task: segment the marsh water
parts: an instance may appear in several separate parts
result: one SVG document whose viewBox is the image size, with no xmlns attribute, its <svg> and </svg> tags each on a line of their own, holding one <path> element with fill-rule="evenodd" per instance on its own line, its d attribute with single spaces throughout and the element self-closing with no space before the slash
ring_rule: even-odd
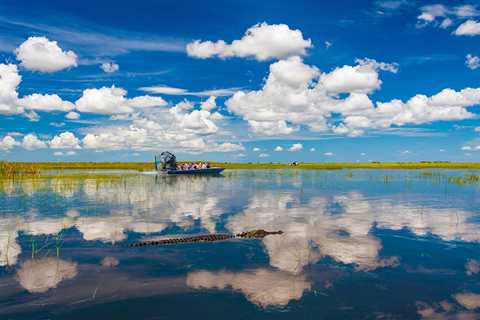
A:
<svg viewBox="0 0 480 320">
<path fill-rule="evenodd" d="M 216 177 L 184 176 L 131 175 L 115 177 L 115 173 L 82 176 L 52 175 L 34 179 L 0 180 L 0 319 L 326 319 L 480 319 L 480 183 L 462 183 L 449 177 L 461 177 L 469 172 L 441 170 L 395 170 L 311 171 L 307 170 L 245 171 L 238 170 Z M 242 232 L 257 229 L 284 232 L 261 239 L 236 239 L 215 242 L 189 243 L 133 248 L 128 246 L 140 240 L 171 236 Z"/>
</svg>

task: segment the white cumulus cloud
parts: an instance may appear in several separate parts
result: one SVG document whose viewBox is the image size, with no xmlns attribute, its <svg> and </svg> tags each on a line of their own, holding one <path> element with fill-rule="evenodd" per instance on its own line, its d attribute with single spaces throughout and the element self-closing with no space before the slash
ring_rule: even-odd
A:
<svg viewBox="0 0 480 320">
<path fill-rule="evenodd" d="M 228 132 L 228 128 L 218 127 L 225 124 L 223 118 L 220 114 L 201 109 L 192 109 L 195 105 L 189 101 L 183 101 L 173 107 L 169 108 L 149 109 L 141 113 L 133 114 L 129 124 L 116 126 L 115 125 L 97 126 L 87 129 L 85 137 L 82 139 L 83 147 L 88 149 L 109 150 L 127 150 L 144 151 L 161 150 L 171 148 L 192 153 L 207 152 L 232 152 L 245 150 L 242 144 L 222 141 L 219 132 Z"/>
<path fill-rule="evenodd" d="M 288 150 L 291 152 L 295 152 L 299 151 L 303 149 L 303 145 L 300 143 L 296 143 L 292 145 Z"/>
<path fill-rule="evenodd" d="M 38 138 L 35 134 L 29 134 L 25 135 L 21 143 L 22 147 L 28 150 L 33 150 L 42 149 L 47 147 L 47 144 L 43 141 Z"/>
<path fill-rule="evenodd" d="M 68 112 L 74 109 L 75 105 L 71 102 L 62 100 L 57 94 L 41 94 L 35 93 L 24 97 L 18 100 L 18 104 L 26 109 L 41 111 L 55 111 Z"/>
<path fill-rule="evenodd" d="M 475 36 L 480 35 L 480 22 L 478 22 L 474 20 L 467 20 L 467 21 L 463 23 L 459 26 L 457 28 L 454 32 L 455 35 L 460 36 Z"/>
<path fill-rule="evenodd" d="M 388 63 L 378 62 L 372 59 L 357 59 L 357 65 L 339 67 L 328 73 L 321 72 L 318 68 L 306 64 L 297 56 L 285 60 L 281 60 L 270 65 L 270 72 L 262 88 L 257 91 L 239 91 L 224 103 L 227 108 L 247 121 L 252 132 L 261 136 L 271 136 L 288 135 L 298 130 L 302 126 L 312 132 L 331 131 L 335 133 L 356 136 L 363 134 L 367 129 L 383 129 L 410 124 L 422 124 L 437 121 L 447 121 L 468 119 L 475 116 L 466 109 L 480 103 L 480 89 L 468 88 L 458 91 L 446 89 L 431 97 L 417 94 L 406 102 L 396 99 L 390 101 L 374 103 L 368 95 L 381 86 L 379 71 L 397 72 L 399 65 Z M 340 122 L 330 123 L 333 113 Z"/>
<path fill-rule="evenodd" d="M 389 63 L 376 61 L 375 59 L 365 58 L 361 58 L 363 59 L 356 59 L 355 62 L 360 66 L 368 66 L 373 69 L 378 71 L 379 70 L 386 71 L 394 73 L 398 73 L 399 67 L 398 63 Z"/>
<path fill-rule="evenodd" d="M 21 62 L 21 66 L 29 70 L 50 73 L 77 66 L 77 55 L 72 51 L 65 51 L 61 49 L 56 41 L 51 41 L 45 37 L 30 37 L 15 50 L 16 58 Z"/>
<path fill-rule="evenodd" d="M 100 68 L 106 73 L 113 73 L 119 70 L 119 66 L 117 63 L 111 62 L 105 62 L 100 65 Z"/>
<path fill-rule="evenodd" d="M 432 5 L 427 5 L 422 7 L 421 9 L 421 13 L 417 18 L 417 19 L 422 20 L 429 23 L 434 21 L 436 18 L 440 17 L 444 17 L 446 16 L 448 12 L 448 8 L 445 6 L 441 4 L 436 4 Z"/>
<path fill-rule="evenodd" d="M 0 64 L 0 114 L 7 115 L 22 113 L 24 109 L 18 105 L 18 95 L 17 88 L 21 81 L 21 77 L 18 73 L 18 69 L 16 65 L 12 64 Z"/>
<path fill-rule="evenodd" d="M 207 100 L 202 102 L 200 108 L 201 106 L 201 109 L 209 111 L 217 107 L 216 102 L 216 97 L 214 96 L 210 96 Z"/>
<path fill-rule="evenodd" d="M 0 141 L 0 150 L 8 151 L 9 150 L 19 145 L 19 142 L 15 140 L 12 136 L 6 135 L 8 136 L 4 136 Z"/>
<path fill-rule="evenodd" d="M 6 115 L 21 114 L 33 121 L 38 121 L 40 116 L 34 111 L 43 111 L 47 112 L 54 111 L 67 112 L 71 110 L 75 107 L 72 103 L 61 99 L 57 94 L 41 94 L 35 93 L 19 98 L 18 89 L 22 79 L 18 72 L 17 66 L 13 64 L 0 64 L 0 114 Z"/>
<path fill-rule="evenodd" d="M 284 150 L 283 147 L 279 146 L 276 146 L 274 150 L 276 152 L 280 152 Z"/>
<path fill-rule="evenodd" d="M 79 112 L 102 114 L 112 114 L 131 113 L 137 108 L 146 108 L 158 106 L 165 106 L 168 104 L 161 97 L 145 96 L 138 96 L 132 99 L 126 98 L 127 90 L 113 86 L 111 87 L 103 87 L 99 89 L 88 89 L 84 90 L 82 95 L 76 102 L 76 108 Z"/>
<path fill-rule="evenodd" d="M 214 42 L 197 40 L 187 45 L 186 49 L 189 56 L 203 59 L 217 56 L 221 58 L 238 57 L 253 57 L 259 61 L 274 59 L 279 59 L 297 55 L 304 55 L 307 49 L 313 46 L 310 39 L 304 39 L 301 30 L 292 30 L 287 24 L 268 24 L 264 22 L 250 27 L 242 38 L 229 44 L 222 40 Z"/>
<path fill-rule="evenodd" d="M 467 54 L 466 57 L 465 64 L 469 69 L 474 70 L 480 67 L 480 59 L 478 56 L 470 55 L 472 54 Z"/>
<path fill-rule="evenodd" d="M 55 136 L 49 141 L 50 148 L 55 149 L 80 149 L 80 140 L 72 133 L 67 131 Z"/>
<path fill-rule="evenodd" d="M 480 13 L 475 5 L 465 4 L 466 5 L 462 5 L 455 7 L 453 11 L 456 16 L 459 17 L 467 18 L 471 17 L 478 16 L 480 15 Z"/>
<path fill-rule="evenodd" d="M 455 6 L 449 6 L 442 4 L 433 4 L 431 5 L 426 5 L 420 8 L 421 14 L 417 17 L 418 21 L 417 27 L 423 27 L 427 25 L 430 25 L 444 29 L 447 29 L 454 25 L 456 25 L 468 19 L 473 22 L 472 18 L 480 15 L 480 13 L 476 7 L 476 6 L 468 4 Z M 463 28 L 468 28 L 471 22 L 465 24 L 465 22 L 461 24 L 462 28 L 460 31 L 461 33 Z M 453 34 L 457 34 L 455 30 Z"/>
<path fill-rule="evenodd" d="M 329 73 L 323 74 L 321 78 L 321 83 L 327 91 L 335 93 L 345 93 L 349 92 L 364 93 L 369 93 L 379 88 L 382 83 L 378 76 L 378 72 L 373 68 L 369 66 L 363 66 L 359 65 L 355 66 L 347 66 L 337 68 Z"/>
<path fill-rule="evenodd" d="M 440 24 L 440 28 L 445 29 L 446 29 L 452 25 L 453 23 L 452 19 L 448 18 L 445 18 Z"/>
<path fill-rule="evenodd" d="M 80 118 L 80 114 L 76 112 L 72 111 L 68 112 L 65 116 L 65 118 L 66 118 L 70 120 L 76 120 Z"/>
</svg>

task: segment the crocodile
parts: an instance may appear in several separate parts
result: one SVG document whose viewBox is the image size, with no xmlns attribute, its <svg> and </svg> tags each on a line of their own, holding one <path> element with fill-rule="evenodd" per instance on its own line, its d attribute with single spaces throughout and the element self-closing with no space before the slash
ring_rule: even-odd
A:
<svg viewBox="0 0 480 320">
<path fill-rule="evenodd" d="M 269 232 L 262 229 L 258 230 L 253 230 L 235 234 L 209 234 L 199 235 L 180 237 L 170 238 L 155 240 L 148 240 L 136 242 L 130 245 L 130 247 L 156 246 L 161 245 L 166 245 L 186 243 L 205 242 L 221 241 L 225 240 L 234 239 L 262 239 L 268 235 L 283 234 L 283 230 Z"/>
</svg>

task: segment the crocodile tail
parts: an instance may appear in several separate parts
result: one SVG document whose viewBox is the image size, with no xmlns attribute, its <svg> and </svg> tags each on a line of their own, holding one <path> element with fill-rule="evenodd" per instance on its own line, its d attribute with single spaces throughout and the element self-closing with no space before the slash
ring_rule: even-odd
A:
<svg viewBox="0 0 480 320">
<path fill-rule="evenodd" d="M 165 245 L 185 243 L 205 242 L 209 242 L 227 240 L 235 237 L 234 235 L 226 234 L 211 234 L 209 235 L 203 235 L 183 237 L 158 240 L 139 241 L 130 245 L 129 247 L 138 247 L 158 245 Z"/>
</svg>

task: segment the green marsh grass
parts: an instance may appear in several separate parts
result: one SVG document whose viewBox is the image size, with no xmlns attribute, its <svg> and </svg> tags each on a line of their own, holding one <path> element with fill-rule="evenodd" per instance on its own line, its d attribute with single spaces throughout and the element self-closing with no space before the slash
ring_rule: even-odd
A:
<svg viewBox="0 0 480 320">
<path fill-rule="evenodd" d="M 333 163 L 299 163 L 298 165 L 294 166 L 284 163 L 241 163 L 209 162 L 213 166 L 220 166 L 229 169 L 305 169 L 330 170 L 353 169 L 437 169 L 476 169 L 480 170 L 480 163 L 474 162 L 380 162 L 350 163 L 337 162 Z"/>
<path fill-rule="evenodd" d="M 219 166 L 228 169 L 300 169 L 323 170 L 358 169 L 459 169 L 476 169 L 480 170 L 480 163 L 472 162 L 376 162 L 354 163 L 299 163 L 295 167 L 285 163 L 242 163 L 220 162 L 209 162 L 213 166 Z M 154 170 L 154 165 L 150 162 L 0 162 L 0 177 L 13 178 L 24 176 L 32 176 L 39 175 L 46 171 L 55 170 L 131 170 L 140 171 Z"/>
<path fill-rule="evenodd" d="M 0 162 L 0 177 L 7 178 L 14 178 L 22 176 L 32 176 L 39 175 L 40 171 L 39 166 L 34 163 L 22 163 L 22 164 L 14 162 Z"/>
<path fill-rule="evenodd" d="M 349 170 L 341 175 L 351 179 L 359 177 L 367 173 L 358 173 L 351 170 L 360 169 L 429 169 L 433 170 L 416 173 L 408 174 L 404 177 L 399 177 L 391 172 L 382 175 L 376 179 L 380 178 L 387 184 L 399 179 L 416 179 L 429 180 L 435 183 L 445 183 L 459 185 L 480 184 L 480 175 L 474 173 L 455 175 L 445 172 L 438 172 L 434 169 L 459 169 L 480 170 L 480 163 L 466 162 L 461 163 L 445 162 L 398 162 L 340 163 L 300 163 L 295 166 L 283 163 L 241 163 L 209 162 L 213 166 L 220 166 L 230 170 L 223 172 L 223 177 L 248 176 L 269 176 L 273 175 L 286 176 L 295 176 L 307 174 L 322 175 L 322 170 Z M 73 184 L 77 181 L 91 179 L 98 181 L 121 179 L 125 177 L 138 175 L 143 171 L 151 171 L 155 169 L 152 163 L 139 162 L 17 162 L 0 162 L 0 179 L 14 180 L 34 178 L 38 181 L 45 179 L 59 179 L 64 187 Z M 106 173 L 102 172 L 81 172 L 81 170 L 126 170 L 131 172 Z M 333 178 L 325 176 L 324 179 L 329 180 Z M 80 170 L 72 173 L 68 170 Z M 6 187 L 0 186 L 0 190 Z"/>
</svg>

